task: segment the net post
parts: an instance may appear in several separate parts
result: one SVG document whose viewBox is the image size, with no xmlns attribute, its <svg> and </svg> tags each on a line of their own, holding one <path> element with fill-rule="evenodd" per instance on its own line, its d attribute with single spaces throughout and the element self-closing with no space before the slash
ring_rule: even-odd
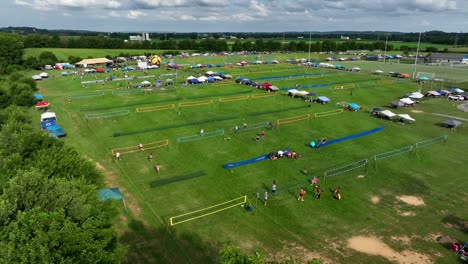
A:
<svg viewBox="0 0 468 264">
<path fill-rule="evenodd" d="M 377 171 L 377 158 L 375 154 L 374 157 L 374 167 Z"/>
</svg>

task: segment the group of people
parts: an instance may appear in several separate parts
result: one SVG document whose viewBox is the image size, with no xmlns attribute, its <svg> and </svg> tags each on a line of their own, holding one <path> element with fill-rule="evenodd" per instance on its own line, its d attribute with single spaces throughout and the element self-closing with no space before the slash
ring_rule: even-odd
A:
<svg viewBox="0 0 468 264">
<path fill-rule="evenodd" d="M 159 163 L 157 163 L 154 167 L 155 171 L 159 174 L 160 174 L 160 170 L 161 168 Z M 116 161 L 121 160 L 121 152 L 117 151 L 115 154 L 115 159 L 118 160 Z M 137 147 L 140 151 L 144 151 L 144 145 L 141 143 L 140 142 L 137 146 Z M 148 155 L 148 161 L 151 162 L 153 161 L 153 155 L 151 151 Z"/>
<path fill-rule="evenodd" d="M 284 151 L 280 150 L 277 152 L 271 152 L 269 155 L 269 159 L 272 160 L 276 160 L 276 159 L 285 157 L 293 159 L 300 159 L 301 157 L 299 154 L 294 151 Z"/>
<path fill-rule="evenodd" d="M 451 247 L 452 251 L 453 251 L 463 256 L 464 257 L 468 258 L 468 243 L 467 241 L 464 245 L 460 245 L 458 242 L 454 242 Z"/>
<path fill-rule="evenodd" d="M 317 185 L 318 181 L 318 178 L 314 176 L 314 177 L 311 181 L 311 185 L 316 188 L 315 189 L 315 195 L 317 199 L 321 199 L 322 190 L 321 186 Z M 338 186 L 334 189 L 331 199 L 341 200 L 341 188 L 342 187 Z M 299 192 L 298 199 L 296 200 L 304 201 L 304 197 L 306 193 L 306 192 L 305 188 L 301 188 Z M 272 195 L 276 195 L 277 187 L 277 185 L 276 180 L 273 180 L 271 190 Z M 269 192 L 265 190 L 264 197 L 264 204 L 266 207 L 269 196 Z M 256 199 L 260 199 L 259 195 Z"/>
</svg>

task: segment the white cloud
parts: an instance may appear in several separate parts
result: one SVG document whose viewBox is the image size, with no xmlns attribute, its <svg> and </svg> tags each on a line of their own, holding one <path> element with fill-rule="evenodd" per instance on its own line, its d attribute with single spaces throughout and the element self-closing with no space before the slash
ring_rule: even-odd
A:
<svg viewBox="0 0 468 264">
<path fill-rule="evenodd" d="M 73 16 L 69 13 L 65 12 L 61 14 L 65 17 L 69 17 Z"/>
<path fill-rule="evenodd" d="M 180 16 L 180 19 L 184 21 L 192 21 L 197 20 L 194 16 L 190 15 L 184 15 Z"/>
<path fill-rule="evenodd" d="M 127 15 L 127 18 L 132 19 L 136 19 L 147 16 L 147 14 L 143 12 L 135 10 L 130 10 Z"/>
<path fill-rule="evenodd" d="M 111 17 L 119 17 L 123 16 L 119 13 L 115 11 L 112 11 L 107 14 Z"/>
<path fill-rule="evenodd" d="M 250 4 L 249 8 L 256 12 L 257 15 L 262 16 L 264 17 L 269 15 L 270 14 L 270 10 L 265 5 L 260 3 L 255 0 L 252 0 Z"/>
</svg>

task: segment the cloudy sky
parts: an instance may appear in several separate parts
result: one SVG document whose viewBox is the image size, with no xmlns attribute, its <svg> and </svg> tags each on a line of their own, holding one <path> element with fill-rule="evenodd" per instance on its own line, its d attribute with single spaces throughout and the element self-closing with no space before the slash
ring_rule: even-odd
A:
<svg viewBox="0 0 468 264">
<path fill-rule="evenodd" d="M 468 0 L 1 0 L 2 4 L 0 11 L 0 26 L 28 26 L 49 29 L 74 29 L 110 32 L 124 31 L 151 32 L 169 31 L 182 32 L 273 32 L 296 31 L 332 31 L 336 30 L 369 31 L 367 30 L 414 32 L 433 30 L 440 30 L 450 32 L 465 32 L 468 27 Z"/>
</svg>

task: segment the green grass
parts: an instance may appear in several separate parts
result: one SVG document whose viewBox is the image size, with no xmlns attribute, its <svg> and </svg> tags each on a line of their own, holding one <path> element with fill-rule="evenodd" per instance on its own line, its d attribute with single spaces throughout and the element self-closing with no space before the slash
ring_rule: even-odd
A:
<svg viewBox="0 0 468 264">
<path fill-rule="evenodd" d="M 54 48 L 26 48 L 23 57 L 26 58 L 30 56 L 39 57 L 40 53 L 44 51 L 49 51 L 55 54 L 59 61 L 65 62 L 68 61 L 68 57 L 71 56 L 80 57 L 84 59 L 89 58 L 96 58 L 108 56 L 115 57 L 119 56 L 119 54 L 129 54 L 133 56 L 137 56 L 146 54 L 151 53 L 158 54 L 164 52 L 161 50 L 150 50 L 126 49 L 82 49 Z"/>
<path fill-rule="evenodd" d="M 111 91 L 118 89 L 116 83 L 92 84 L 83 89 L 78 78 L 66 77 L 52 77 L 39 83 L 40 91 L 51 104 L 67 134 L 64 141 L 104 167 L 109 186 L 122 188 L 131 214 L 121 216 L 116 222 L 122 241 L 130 246 L 129 262 L 182 263 L 213 263 L 218 261 L 217 252 L 225 244 L 237 245 L 248 251 L 258 251 L 272 259 L 278 252 L 304 260 L 311 251 L 335 263 L 387 263 L 385 259 L 356 252 L 345 247 L 350 237 L 361 235 L 378 237 L 398 251 L 409 249 L 427 254 L 436 263 L 453 263 L 457 257 L 431 237 L 443 234 L 466 242 L 468 235 L 456 225 L 457 219 L 468 220 L 467 191 L 463 186 L 467 169 L 464 157 L 468 145 L 466 128 L 451 131 L 439 126 L 446 118 L 429 114 L 435 112 L 467 118 L 467 114 L 455 109 L 454 102 L 443 99 L 426 100 L 412 108 L 392 110 L 397 113 L 408 113 L 418 121 L 412 125 L 401 125 L 373 117 L 367 111 L 374 107 L 386 108 L 389 102 L 418 89 L 414 82 L 403 82 L 350 90 L 336 91 L 327 86 L 308 90 L 329 97 L 333 102 L 327 105 L 309 104 L 301 100 L 281 95 L 266 98 L 220 103 L 218 99 L 250 94 L 251 88 L 240 84 L 224 85 L 177 86 L 175 91 L 146 94 L 112 95 Z M 278 183 L 278 195 L 271 196 L 266 207 L 260 202 L 253 212 L 246 212 L 240 206 L 166 229 L 170 217 L 247 195 L 250 203 L 256 205 L 256 194 L 271 187 L 273 179 Z M 229 129 L 244 122 L 253 123 L 268 121 L 275 123 L 277 119 L 338 109 L 334 104 L 341 101 L 354 102 L 362 106 L 365 110 L 283 125 L 267 132 L 258 144 L 254 138 L 261 129 L 231 134 Z M 271 81 L 277 87 L 323 83 L 358 83 L 377 77 L 366 72 L 372 69 L 403 71 L 407 65 L 386 64 L 373 62 L 358 62 L 348 65 L 362 67 L 363 73 L 326 74 L 318 77 Z M 281 64 L 222 69 L 225 73 L 252 78 L 307 73 L 336 73 L 332 70 L 298 68 L 292 65 Z M 282 159 L 274 161 L 264 161 L 228 170 L 223 169 L 224 163 L 248 159 L 285 148 L 295 150 L 303 157 L 299 160 Z M 400 148 L 443 135 L 449 136 L 446 144 L 436 144 L 412 153 L 380 161 L 374 166 L 372 155 Z M 169 139 L 169 147 L 124 154 L 121 161 L 116 162 L 111 155 L 111 149 L 156 141 Z M 307 144 L 324 136 L 330 140 L 382 126 L 386 129 L 375 134 L 313 150 Z M 360 169 L 322 180 L 324 170 L 363 159 L 370 159 L 368 170 Z M 198 101 L 212 99 L 214 104 L 137 114 L 135 108 Z M 198 134 L 202 127 L 206 132 L 225 129 L 226 135 L 178 145 L 177 137 Z M 105 119 L 84 120 L 85 113 L 102 113 L 130 109 L 130 115 Z M 414 195 L 424 199 L 426 205 L 418 207 L 405 204 L 394 198 L 400 195 Z M 314 191 L 306 180 L 317 175 L 324 190 L 322 201 L 313 198 Z M 67 104 L 67 94 L 105 91 L 105 96 L 76 99 Z M 178 71 L 177 84 L 190 75 L 201 74 L 206 70 L 190 70 Z M 343 200 L 330 200 L 330 189 L 341 185 Z M 412 242 L 405 247 L 390 238 L 408 236 Z M 304 203 L 296 200 L 300 187 L 305 187 L 307 192 Z M 114 137 L 114 132 L 134 132 L 143 130 L 150 132 Z M 221 58 L 199 57 L 198 63 L 217 61 Z M 161 164 L 161 174 L 156 174 L 153 168 L 156 162 Z M 411 211 L 417 216 L 402 216 L 397 212 Z M 374 195 L 381 199 L 376 205 L 370 201 Z M 460 73 L 447 71 L 445 75 L 455 77 Z M 149 163 L 147 156 L 151 151 L 155 160 Z M 308 170 L 307 178 L 300 172 L 304 169 Z M 307 57 L 306 53 L 288 56 Z M 167 73 L 165 69 L 150 74 Z M 91 80 L 96 77 L 89 75 L 84 80 Z M 253 94 L 265 93 L 254 89 Z M 425 113 L 415 113 L 410 110 L 419 110 Z"/>
</svg>

